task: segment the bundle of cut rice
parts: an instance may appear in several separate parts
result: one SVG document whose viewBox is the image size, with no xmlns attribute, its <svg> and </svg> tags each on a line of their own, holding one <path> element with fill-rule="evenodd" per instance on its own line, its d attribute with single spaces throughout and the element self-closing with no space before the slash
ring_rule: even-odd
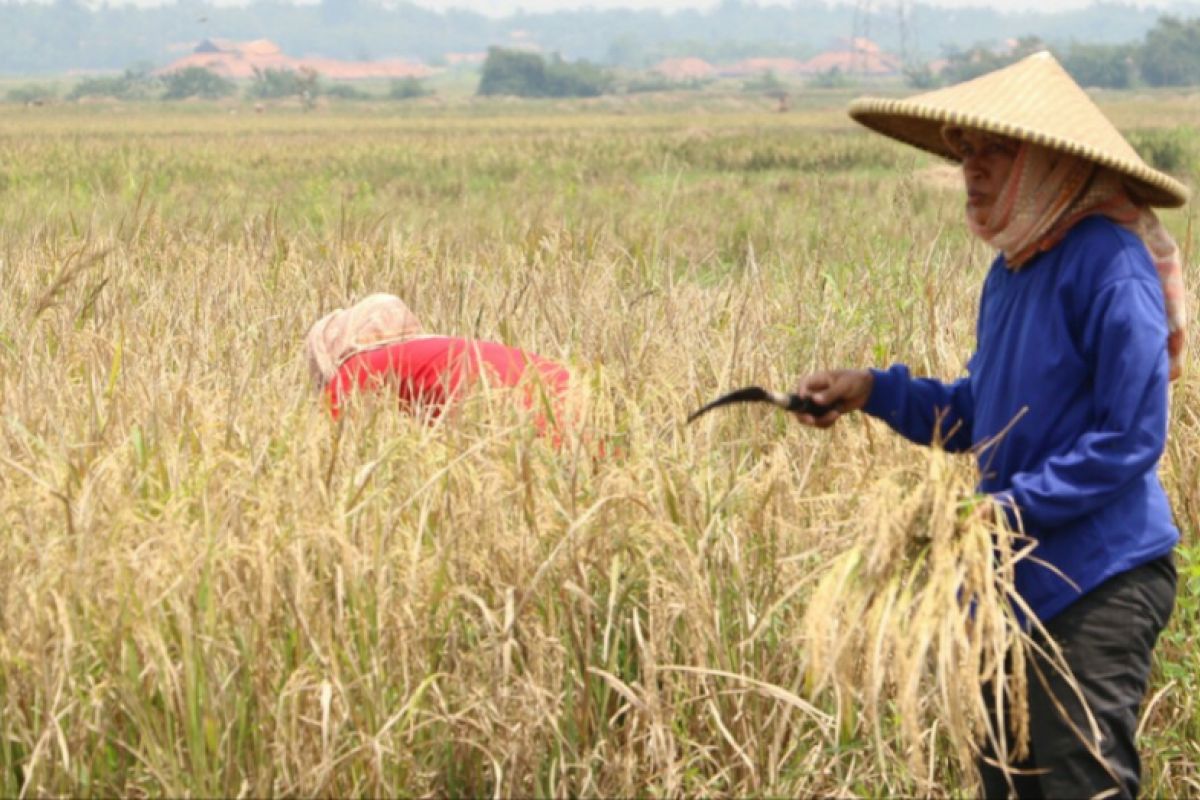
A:
<svg viewBox="0 0 1200 800">
<path fill-rule="evenodd" d="M 1070 676 L 1060 654 L 1048 643 L 1036 644 L 1015 609 L 1026 610 L 1014 589 L 1014 565 L 1031 554 L 1034 542 L 1004 525 L 1005 516 L 992 499 L 972 494 L 970 470 L 949 464 L 951 456 L 933 448 L 926 472 L 917 483 L 882 480 L 865 498 L 852 545 L 829 563 L 805 613 L 809 690 L 815 694 L 832 690 L 844 715 L 857 704 L 865 721 L 872 725 L 880 753 L 884 753 L 884 717 L 893 713 L 916 775 L 925 762 L 929 732 L 936 721 L 960 765 L 967 771 L 984 743 L 990 741 L 1004 764 L 1025 756 L 1028 744 L 1026 662 L 1035 647 L 1051 667 Z M 994 704 L 985 701 L 982 686 L 991 684 Z"/>
</svg>

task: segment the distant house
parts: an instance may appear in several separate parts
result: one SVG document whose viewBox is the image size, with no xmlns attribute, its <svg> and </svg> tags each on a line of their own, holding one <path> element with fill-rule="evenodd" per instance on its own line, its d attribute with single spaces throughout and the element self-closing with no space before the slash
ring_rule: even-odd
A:
<svg viewBox="0 0 1200 800">
<path fill-rule="evenodd" d="M 650 69 L 656 73 L 670 80 L 680 82 L 692 80 L 703 80 L 717 76 L 717 69 L 705 60 L 693 57 L 671 58 L 663 60 Z"/>
<path fill-rule="evenodd" d="M 875 43 L 863 37 L 857 37 L 845 41 L 837 48 L 822 53 L 805 62 L 805 71 L 809 74 L 827 73 L 835 69 L 843 73 L 868 76 L 884 76 L 900 74 L 903 62 L 897 57 L 885 52 Z"/>
<path fill-rule="evenodd" d="M 751 57 L 729 64 L 715 65 L 696 57 L 669 58 L 655 64 L 649 71 L 676 82 L 720 77 L 743 78 L 756 78 L 768 74 L 781 78 L 807 78 L 829 73 L 835 70 L 843 74 L 870 77 L 885 77 L 900 75 L 904 67 L 901 59 L 885 51 L 871 40 L 861 37 L 837 41 L 832 48 L 806 60 L 782 57 Z"/>
<path fill-rule="evenodd" d="M 748 77 L 770 73 L 780 77 L 808 77 L 836 70 L 846 74 L 869 76 L 883 76 L 899 74 L 902 68 L 900 59 L 883 51 L 878 45 L 867 39 L 859 37 L 839 42 L 834 48 L 807 60 L 788 58 L 749 58 L 721 68 L 720 74 L 732 77 Z"/>
<path fill-rule="evenodd" d="M 205 39 L 196 45 L 191 53 L 158 70 L 156 74 L 168 74 L 192 67 L 201 67 L 226 78 L 243 79 L 252 77 L 256 70 L 312 71 L 330 80 L 351 80 L 375 78 L 422 78 L 433 74 L 435 70 L 423 64 L 402 59 L 385 59 L 367 62 L 349 61 L 318 57 L 296 58 L 285 55 L 275 43 L 264 39 L 242 42 L 219 39 Z"/>
</svg>

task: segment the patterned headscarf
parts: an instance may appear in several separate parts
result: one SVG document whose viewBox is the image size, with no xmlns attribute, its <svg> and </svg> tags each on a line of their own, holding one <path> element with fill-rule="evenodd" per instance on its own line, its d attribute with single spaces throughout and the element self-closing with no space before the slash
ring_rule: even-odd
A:
<svg viewBox="0 0 1200 800">
<path fill-rule="evenodd" d="M 348 309 L 338 309 L 317 321 L 310 329 L 306 338 L 308 362 L 314 381 L 321 387 L 325 386 L 344 362 L 355 354 L 422 335 L 422 324 L 414 313 L 395 295 L 372 294 Z"/>
<path fill-rule="evenodd" d="M 1131 198 L 1120 176 L 1087 160 L 1026 142 L 1020 142 L 1009 177 L 986 221 L 967 216 L 972 232 L 1002 252 L 1010 269 L 1018 270 L 1037 254 L 1054 247 L 1079 220 L 1099 213 L 1136 234 L 1147 247 L 1161 281 L 1165 303 L 1168 332 L 1167 348 L 1171 381 L 1182 375 L 1186 316 L 1181 253 L 1175 241 L 1149 206 L 1139 204 Z M 942 132 L 951 148 L 955 147 L 957 129 L 949 128 Z"/>
</svg>

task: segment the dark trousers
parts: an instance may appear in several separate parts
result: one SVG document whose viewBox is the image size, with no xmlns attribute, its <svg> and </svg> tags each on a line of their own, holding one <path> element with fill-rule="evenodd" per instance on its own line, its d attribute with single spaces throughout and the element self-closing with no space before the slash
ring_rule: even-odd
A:
<svg viewBox="0 0 1200 800">
<path fill-rule="evenodd" d="M 1001 769 L 986 762 L 995 755 L 987 751 L 978 763 L 984 797 L 998 800 L 1009 797 L 1013 788 L 1018 798 L 1089 798 L 1100 794 L 1121 798 L 1137 798 L 1140 782 L 1140 763 L 1134 740 L 1139 710 L 1148 685 L 1152 650 L 1172 611 L 1176 590 L 1176 571 L 1170 555 L 1115 576 L 1086 594 L 1045 625 L 1046 631 L 1059 645 L 1102 735 L 1095 742 L 1077 695 L 1055 671 L 1039 659 L 1029 659 L 1030 757 L 1013 766 L 1023 774 L 1011 774 L 1012 788 Z"/>
</svg>

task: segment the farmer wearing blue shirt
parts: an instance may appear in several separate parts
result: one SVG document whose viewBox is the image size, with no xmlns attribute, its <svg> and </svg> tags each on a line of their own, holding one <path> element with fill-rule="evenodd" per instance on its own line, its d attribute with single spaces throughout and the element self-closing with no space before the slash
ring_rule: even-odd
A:
<svg viewBox="0 0 1200 800">
<path fill-rule="evenodd" d="M 1182 369 L 1184 314 L 1179 248 L 1149 208 L 1185 204 L 1188 190 L 1173 179 L 1148 167 L 1054 59 L 1044 52 L 972 81 L 905 100 L 857 100 L 850 108 L 855 120 L 890 137 L 962 162 L 969 229 L 999 251 L 982 288 L 975 346 L 964 377 L 950 383 L 915 377 L 900 363 L 886 369 L 822 371 L 799 379 L 795 392 L 838 409 L 818 418 L 800 414 L 801 422 L 825 429 L 851 410 L 863 410 L 916 443 L 976 454 L 982 490 L 998 499 L 1037 547 L 1017 568 L 1016 590 L 1063 652 L 1102 735 L 1093 741 L 1084 711 L 1061 677 L 1046 669 L 1029 677 L 1031 756 L 1007 774 L 987 752 L 978 761 L 985 796 L 1050 797 L 1137 796 L 1141 770 L 1134 740 L 1138 711 L 1147 687 L 1152 650 L 1174 604 L 1176 577 L 1171 554 L 1179 535 L 1156 471 L 1167 436 L 1168 384 Z"/>
</svg>

